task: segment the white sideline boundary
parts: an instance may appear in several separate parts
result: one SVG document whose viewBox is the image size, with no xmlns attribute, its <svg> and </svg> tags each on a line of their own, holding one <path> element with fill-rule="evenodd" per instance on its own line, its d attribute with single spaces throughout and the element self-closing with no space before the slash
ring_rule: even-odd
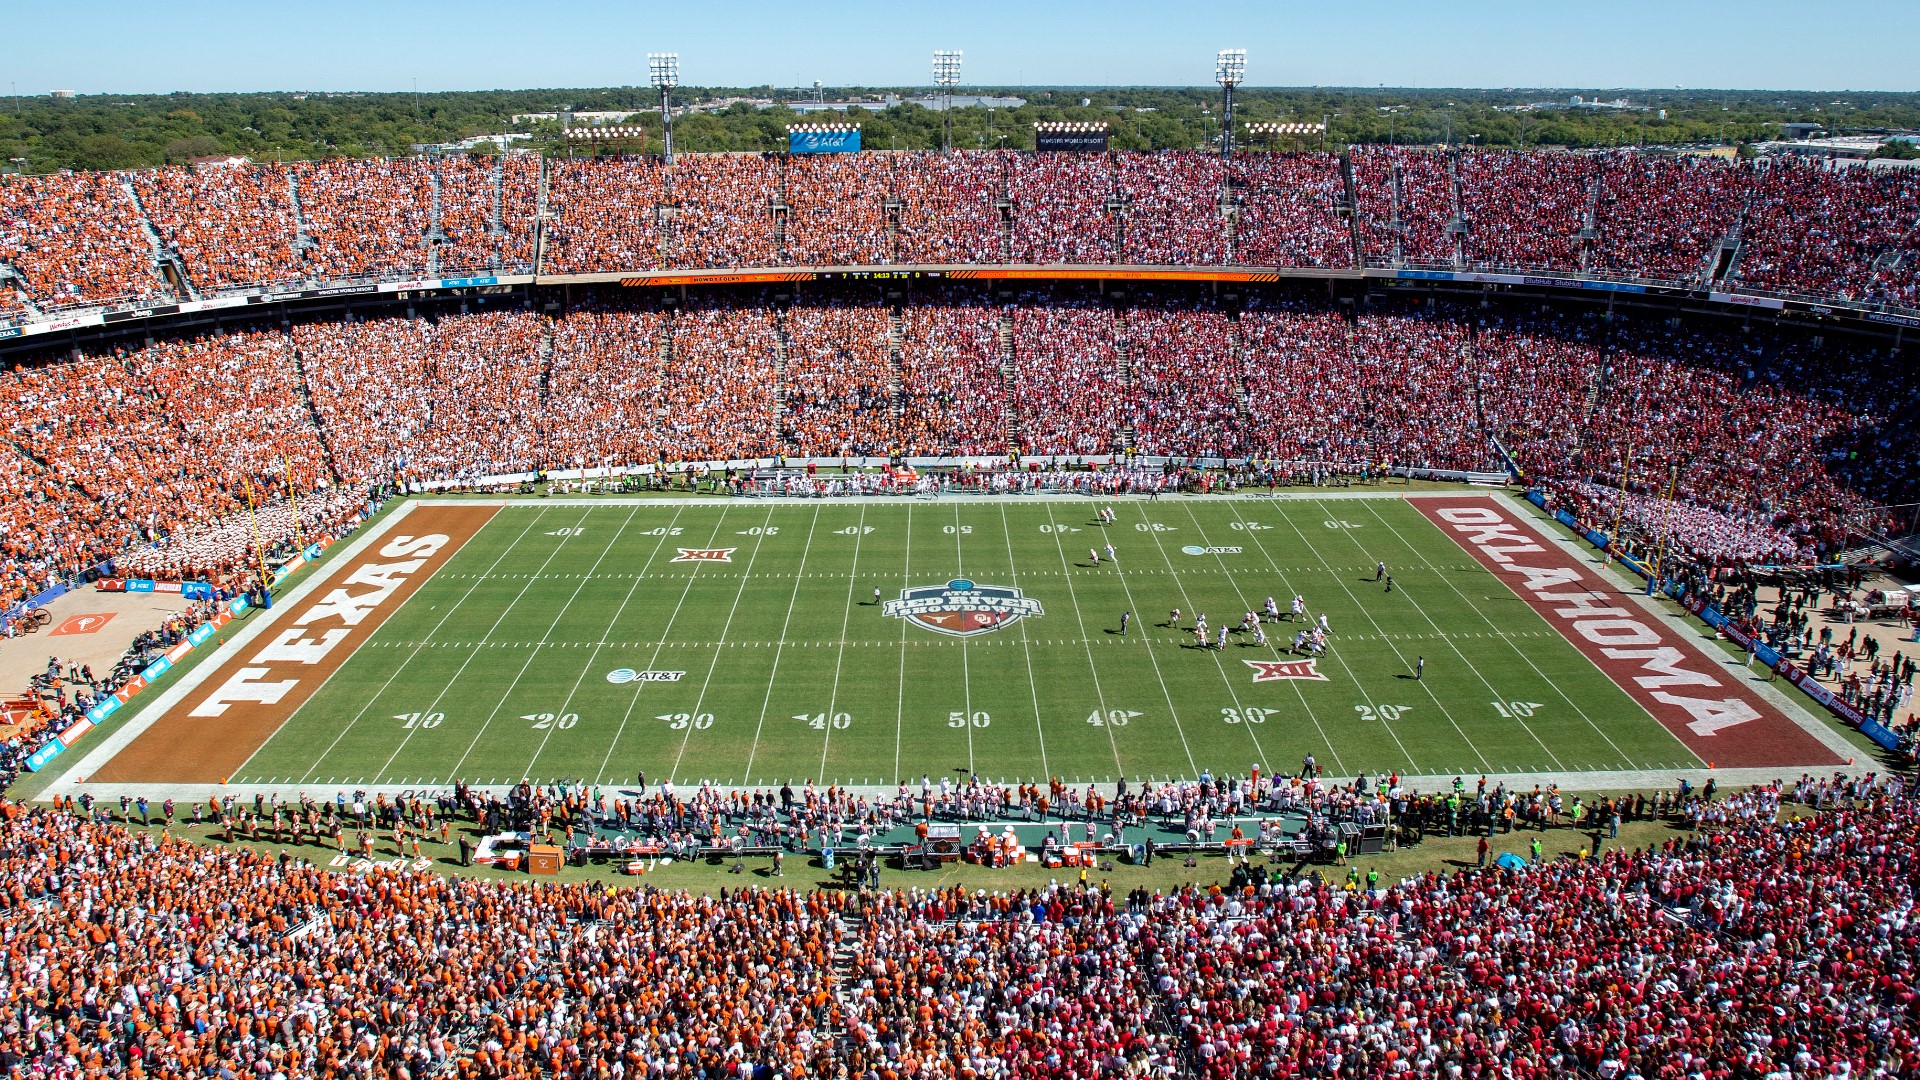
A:
<svg viewBox="0 0 1920 1080">
<path fill-rule="evenodd" d="M 1722 792 L 1779 781 L 1790 784 L 1801 776 L 1862 776 L 1881 770 L 1872 760 L 1851 766 L 1705 769 L 1697 766 L 1580 772 L 1485 773 L 1489 786 L 1504 783 L 1511 792 L 1557 786 L 1564 794 L 1672 789 L 1683 778 L 1699 789 L 1709 778 L 1717 781 Z M 84 789 L 103 805 L 121 796 L 144 797 L 152 803 L 171 798 L 184 807 L 226 793 L 248 801 L 256 794 L 295 803 L 303 794 L 325 802 L 339 792 L 363 792 L 369 799 L 380 793 L 392 798 L 408 792 L 424 796 L 452 791 L 452 781 L 420 780 L 396 784 L 370 784 L 344 780 L 330 783 L 234 785 L 200 784 L 87 784 Z M 1401 776 L 1402 787 L 1430 794 L 1450 794 L 1456 776 L 1471 785 L 1482 774 L 1467 771 Z M 854 796 L 891 799 L 897 790 L 895 785 L 839 784 L 840 789 Z M 721 793 L 777 790 L 782 780 L 797 786 L 802 778 L 788 777 L 753 786 L 713 785 Z M 626 784 L 588 785 L 601 788 L 608 798 L 631 797 L 634 788 Z M 506 796 L 513 787 L 506 784 L 469 784 L 472 791 Z M 1009 786 L 1020 780 L 1036 783 L 1045 778 L 983 775 L 982 781 Z M 1104 789 L 1111 785 L 1101 777 L 1076 776 L 1065 779 L 1076 788 L 1092 783 Z M 1344 784 L 1355 777 L 1323 775 L 1322 783 Z M 1146 778 L 1157 786 L 1172 778 L 1156 774 Z M 1382 774 L 1369 773 L 1370 783 Z M 675 785 L 684 793 L 691 785 Z M 649 795 L 659 787 L 649 783 Z"/>
<path fill-rule="evenodd" d="M 1152 502 L 1148 493 L 1046 493 L 1004 493 L 915 495 L 769 496 L 708 496 L 670 497 L 664 493 L 613 494 L 594 496 L 423 495 L 409 498 L 427 498 L 432 505 L 483 505 L 510 508 L 526 506 L 593 506 L 650 503 L 666 506 L 867 504 L 872 506 L 972 503 L 1004 503 L 1013 505 L 1041 502 Z M 1266 491 L 1221 492 L 1205 494 L 1161 492 L 1161 500 L 1172 503 L 1182 499 L 1268 501 L 1400 500 L 1410 496 L 1438 498 L 1481 498 L 1502 492 L 1493 488 L 1461 489 L 1365 489 L 1295 487 Z"/>
<path fill-rule="evenodd" d="M 42 798 L 56 793 L 75 794 L 81 789 L 70 777 L 88 775 L 111 760 L 138 736 L 142 735 L 179 702 L 206 682 L 232 654 L 241 651 L 278 622 L 282 613 L 331 580 L 361 552 L 388 534 L 396 526 L 407 519 L 420 502 L 410 498 L 391 515 L 341 548 L 331 550 L 320 571 L 274 601 L 265 618 L 255 618 L 158 695 L 140 704 L 136 713 L 60 771 L 57 779 L 45 788 Z"/>
</svg>

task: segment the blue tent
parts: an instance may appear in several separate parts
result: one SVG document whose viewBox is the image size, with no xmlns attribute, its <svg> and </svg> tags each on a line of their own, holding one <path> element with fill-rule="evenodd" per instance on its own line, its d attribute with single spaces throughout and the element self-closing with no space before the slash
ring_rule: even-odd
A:
<svg viewBox="0 0 1920 1080">
<path fill-rule="evenodd" d="M 1524 870 L 1527 865 L 1526 861 L 1519 855 L 1512 853 L 1503 853 L 1495 861 L 1495 865 L 1501 868 L 1513 870 Z"/>
</svg>

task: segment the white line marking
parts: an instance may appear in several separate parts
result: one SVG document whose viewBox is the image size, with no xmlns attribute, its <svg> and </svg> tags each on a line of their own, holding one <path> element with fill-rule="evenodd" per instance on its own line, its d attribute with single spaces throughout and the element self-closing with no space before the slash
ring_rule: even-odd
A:
<svg viewBox="0 0 1920 1080">
<path fill-rule="evenodd" d="M 353 729 L 375 705 L 386 691 L 419 654 L 417 649 L 408 655 L 382 685 L 379 691 L 369 697 L 354 718 L 344 727 L 330 744 L 305 771 L 303 775 L 312 776 Z M 434 630 L 427 635 L 429 640 L 454 614 L 465 601 L 470 598 L 478 585 L 478 581 L 474 585 L 469 587 L 449 609 L 447 613 L 435 624 Z M 520 535 L 516 536 L 501 552 L 494 561 L 493 566 L 499 565 L 527 535 L 532 528 L 540 519 L 538 514 L 528 522 Z M 297 709 L 295 714 L 278 728 L 275 734 L 286 730 L 298 713 Z M 248 760 L 248 763 L 268 745 L 263 743 Z M 480 533 L 476 533 L 466 542 L 471 543 L 479 537 Z M 430 581 L 416 590 L 413 595 L 418 595 Z M 335 673 L 347 667 L 345 663 L 335 669 Z M 309 698 L 308 704 L 320 695 L 317 690 L 313 698 Z M 481 533 L 485 531 L 488 525 L 482 525 Z M 244 770 L 246 762 L 240 767 Z M 453 558 L 459 557 L 457 552 Z"/>
<path fill-rule="evenodd" d="M 858 560 L 863 537 L 866 507 L 863 503 L 854 539 L 855 545 L 846 598 L 843 611 L 843 621 L 840 635 L 842 647 L 837 650 L 833 683 L 830 691 L 819 774 L 825 775 L 837 700 L 837 693 L 844 660 L 846 639 L 849 627 L 855 586 L 858 576 Z"/>
<path fill-rule="evenodd" d="M 461 767 L 490 727 L 526 672 L 530 670 L 539 655 L 541 647 L 540 643 L 531 643 L 526 659 L 489 715 L 484 721 L 467 748 L 449 771 L 448 775 L 458 778 Z M 576 587 L 566 603 L 559 608 L 543 637 L 550 636 L 588 583 L 583 579 Z M 459 681 L 460 676 L 481 653 L 477 650 L 468 655 L 454 675 L 441 689 L 434 701 L 436 707 L 441 697 Z M 531 578 L 528 583 L 503 610 L 493 626 L 496 630 L 499 626 L 525 596 L 532 583 Z M 541 571 L 568 545 L 564 541 L 554 547 L 542 564 Z M 618 533 L 601 554 L 600 559 L 604 558 L 618 538 Z M 588 520 L 589 514 L 583 516 L 580 522 L 576 523 L 576 530 Z M 395 750 L 395 758 L 407 743 L 404 739 L 401 746 Z M 391 757 L 382 772 L 393 763 Z M 493 632 L 490 628 L 487 637 Z"/>
<path fill-rule="evenodd" d="M 781 632 L 780 644 L 776 645 L 773 663 L 767 678 L 767 689 L 746 764 L 742 771 L 742 776 L 751 776 L 753 762 L 757 752 L 767 713 L 772 697 L 779 664 L 799 591 L 797 587 L 792 592 Z M 814 532 L 818 524 L 819 509 L 816 505 L 809 527 L 800 565 L 803 569 L 809 555 Z"/>
<path fill-rule="evenodd" d="M 1040 773 L 1044 776 L 1051 776 L 1047 761 L 1043 726 L 1032 659 L 1032 647 L 1028 635 L 1028 620 L 1022 619 L 1019 623 L 1021 634 L 1021 644 L 1023 649 L 1033 704 L 1037 738 L 1039 743 Z M 1004 503 L 999 508 L 1009 557 L 1010 583 L 1013 588 L 1020 589 L 1019 574 L 1011 537 L 1011 529 Z M 1116 769 L 1120 769 L 1120 758 L 1116 741 L 1113 745 Z M 1114 737 L 1109 729 L 1110 743 Z"/>
<path fill-rule="evenodd" d="M 567 711 L 585 678 L 597 665 L 598 656 L 607 643 L 598 641 L 555 715 L 562 715 Z M 641 582 L 641 575 L 635 575 L 629 587 L 601 636 L 610 634 L 629 605 Z M 538 776 L 535 766 L 557 726 L 557 720 L 555 726 L 550 726 L 522 776 Z M 643 569 L 657 558 L 671 532 L 662 533 L 656 541 L 656 546 L 643 564 Z M 668 530 L 672 529 L 682 513 L 682 508 L 676 507 L 674 514 L 667 526 Z M 638 507 L 622 525 L 616 540 L 638 512 Z"/>
<path fill-rule="evenodd" d="M 720 639 L 715 646 L 716 650 L 691 712 L 692 717 L 698 717 L 713 676 L 719 666 L 728 631 L 749 582 L 753 580 L 751 570 L 764 543 L 774 514 L 773 508 L 768 508 L 768 514 L 757 536 L 740 584 L 721 630 Z M 684 732 L 682 741 L 667 779 L 678 781 L 682 763 L 695 728 L 694 721 L 690 719 Z"/>
</svg>

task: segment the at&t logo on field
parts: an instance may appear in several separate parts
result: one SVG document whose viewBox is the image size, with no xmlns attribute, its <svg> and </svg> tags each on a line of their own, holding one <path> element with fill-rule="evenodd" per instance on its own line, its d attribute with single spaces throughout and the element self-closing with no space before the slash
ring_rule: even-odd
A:
<svg viewBox="0 0 1920 1080">
<path fill-rule="evenodd" d="M 617 685 L 633 682 L 677 682 L 685 675 L 685 671 L 637 671 L 631 668 L 620 668 L 608 673 L 606 678 L 609 683 Z"/>
<path fill-rule="evenodd" d="M 711 562 L 730 563 L 732 553 L 738 548 L 710 549 L 696 549 L 678 548 L 679 555 L 670 562 Z"/>
<path fill-rule="evenodd" d="M 1194 556 L 1234 554 L 1240 554 L 1244 550 L 1239 546 L 1213 546 L 1187 545 L 1182 547 L 1183 553 Z"/>
<path fill-rule="evenodd" d="M 905 619 L 933 632 L 956 637 L 970 637 L 995 631 L 1027 616 L 1038 617 L 1045 614 L 1039 601 L 1025 597 L 1020 590 L 1008 587 L 980 585 L 965 579 L 955 579 L 944 585 L 903 589 L 899 600 L 886 601 L 883 615 Z"/>
</svg>

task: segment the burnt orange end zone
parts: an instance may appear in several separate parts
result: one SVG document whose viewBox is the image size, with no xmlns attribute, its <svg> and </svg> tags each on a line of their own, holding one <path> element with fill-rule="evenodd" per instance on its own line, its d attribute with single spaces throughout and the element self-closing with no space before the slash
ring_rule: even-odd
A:
<svg viewBox="0 0 1920 1080">
<path fill-rule="evenodd" d="M 202 683 L 86 780 L 90 782 L 221 783 L 258 750 L 386 620 L 492 518 L 498 507 L 420 505 L 295 605 L 254 613 L 251 618 L 272 618 L 271 627 L 237 650 Z"/>
</svg>

